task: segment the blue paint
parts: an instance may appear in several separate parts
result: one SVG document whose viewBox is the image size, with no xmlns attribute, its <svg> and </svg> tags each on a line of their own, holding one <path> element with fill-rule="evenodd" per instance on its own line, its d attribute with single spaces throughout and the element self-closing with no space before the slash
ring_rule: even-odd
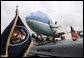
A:
<svg viewBox="0 0 84 58">
<path fill-rule="evenodd" d="M 27 16 L 26 19 L 29 19 L 34 20 L 32 19 L 37 20 L 48 24 L 50 20 L 48 16 L 44 13 L 40 11 L 36 11 L 38 12 L 30 13 L 31 14 Z"/>
</svg>

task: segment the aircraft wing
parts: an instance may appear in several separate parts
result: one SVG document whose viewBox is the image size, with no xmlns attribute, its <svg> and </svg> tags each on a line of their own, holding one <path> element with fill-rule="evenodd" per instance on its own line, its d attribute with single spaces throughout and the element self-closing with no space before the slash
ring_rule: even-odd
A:
<svg viewBox="0 0 84 58">
<path fill-rule="evenodd" d="M 83 31 L 76 31 L 79 33 L 83 33 Z M 71 32 L 70 31 L 70 33 L 71 33 Z"/>
<path fill-rule="evenodd" d="M 59 37 L 67 33 L 63 32 L 61 32 L 57 34 L 56 33 L 55 37 Z"/>
<path fill-rule="evenodd" d="M 82 31 L 76 31 L 81 34 L 82 33 L 84 32 Z"/>
<path fill-rule="evenodd" d="M 57 34 L 62 35 L 66 33 L 64 32 L 62 32 Z"/>
<path fill-rule="evenodd" d="M 83 31 L 77 31 L 81 38 L 82 36 L 83 38 Z"/>
<path fill-rule="evenodd" d="M 52 27 L 51 25 L 51 28 L 58 28 L 62 26 L 54 26 Z"/>
</svg>

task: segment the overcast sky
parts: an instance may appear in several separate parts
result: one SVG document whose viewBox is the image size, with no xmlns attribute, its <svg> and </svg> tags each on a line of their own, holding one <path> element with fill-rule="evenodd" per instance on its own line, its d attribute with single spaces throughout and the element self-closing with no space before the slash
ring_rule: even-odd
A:
<svg viewBox="0 0 84 58">
<path fill-rule="evenodd" d="M 78 27 L 77 28 L 81 27 L 83 30 L 83 1 L 1 1 L 1 32 L 3 32 L 3 31 L 8 25 L 12 20 L 13 19 L 15 15 L 16 5 L 20 6 L 19 7 L 19 14 L 22 20 L 27 27 L 28 29 L 27 23 L 26 25 L 25 20 L 26 16 L 32 12 L 39 11 L 41 11 L 47 14 L 53 22 L 58 21 L 58 24 L 63 26 L 68 27 L 71 25 L 74 27 Z"/>
</svg>

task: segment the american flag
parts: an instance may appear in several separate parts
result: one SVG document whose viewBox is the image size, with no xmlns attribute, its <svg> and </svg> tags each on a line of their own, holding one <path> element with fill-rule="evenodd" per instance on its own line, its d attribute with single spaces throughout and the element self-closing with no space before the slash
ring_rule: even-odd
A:
<svg viewBox="0 0 84 58">
<path fill-rule="evenodd" d="M 75 41 L 80 37 L 77 31 L 74 30 L 72 26 L 70 26 L 71 30 L 71 36 L 73 41 Z"/>
</svg>

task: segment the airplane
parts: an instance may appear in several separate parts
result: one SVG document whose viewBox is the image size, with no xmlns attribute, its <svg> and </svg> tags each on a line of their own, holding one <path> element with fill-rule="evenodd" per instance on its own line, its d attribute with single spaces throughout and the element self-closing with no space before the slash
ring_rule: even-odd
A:
<svg viewBox="0 0 84 58">
<path fill-rule="evenodd" d="M 27 55 L 34 55 L 38 57 L 38 56 L 45 57 L 83 57 L 83 39 L 79 40 L 78 40 L 74 42 L 69 40 L 60 41 L 50 42 L 46 44 L 46 43 L 39 45 L 35 45 L 35 46 L 31 48 L 30 53 Z M 55 22 L 56 23 L 55 27 L 51 20 L 50 18 L 49 20 L 49 18 L 45 13 L 38 11 L 34 13 L 32 13 L 25 18 L 27 19 L 25 19 L 27 23 L 31 30 L 35 32 L 36 33 L 38 34 L 36 35 L 43 35 L 56 37 L 60 37 L 64 34 L 66 33 L 64 32 L 60 32 L 56 31 L 59 30 L 57 29 L 61 27 L 56 25 L 58 24 Z"/>
<path fill-rule="evenodd" d="M 46 14 L 40 11 L 37 11 L 38 12 L 32 13 L 26 17 L 26 19 L 25 19 L 28 25 L 32 31 L 33 30 L 34 32 L 37 33 L 37 35 L 40 35 L 42 37 L 41 35 L 46 35 L 46 36 L 53 36 L 54 39 L 55 37 L 61 37 L 62 35 L 65 34 L 65 32 L 57 32 L 57 29 L 60 28 L 60 26 L 57 26 L 57 22 L 55 22 L 55 24 L 51 20 Z M 54 26 L 54 25 L 56 25 Z M 55 30 L 54 30 L 55 29 Z"/>
</svg>

